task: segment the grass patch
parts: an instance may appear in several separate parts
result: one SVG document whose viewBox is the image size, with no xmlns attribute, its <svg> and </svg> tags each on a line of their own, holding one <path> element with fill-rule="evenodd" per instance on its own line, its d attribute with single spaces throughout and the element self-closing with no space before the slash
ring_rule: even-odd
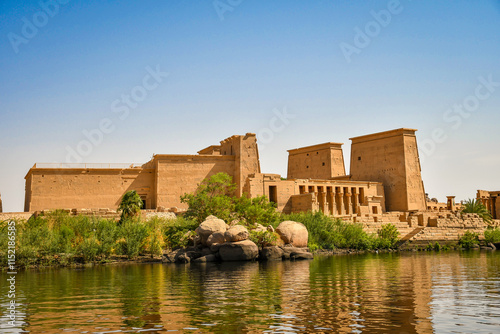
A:
<svg viewBox="0 0 500 334">
<path fill-rule="evenodd" d="M 169 219 L 155 217 L 146 221 L 136 217 L 125 219 L 121 224 L 113 219 L 109 219 L 87 216 L 72 216 L 62 211 L 56 211 L 44 216 L 32 217 L 26 221 L 20 220 L 16 222 L 16 265 L 20 267 L 52 265 L 66 265 L 78 262 L 105 261 L 112 255 L 125 255 L 130 258 L 134 258 L 140 255 L 160 256 L 165 248 L 177 248 L 186 246 L 188 241 L 184 236 L 198 226 L 197 222 L 181 218 Z M 8 221 L 0 221 L 0 266 L 5 267 L 7 263 L 8 235 Z"/>
</svg>

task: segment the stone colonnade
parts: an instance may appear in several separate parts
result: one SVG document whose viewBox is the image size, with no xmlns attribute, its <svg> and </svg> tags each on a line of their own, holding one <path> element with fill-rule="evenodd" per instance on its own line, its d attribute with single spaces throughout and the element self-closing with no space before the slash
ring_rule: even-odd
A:
<svg viewBox="0 0 500 334">
<path fill-rule="evenodd" d="M 365 192 L 364 187 L 329 186 L 317 185 L 300 185 L 299 190 L 300 194 L 309 193 L 315 193 L 317 197 L 319 208 L 323 213 L 330 215 L 338 215 L 342 216 L 345 215 L 358 214 L 358 206 L 362 205 L 366 205 Z"/>
</svg>

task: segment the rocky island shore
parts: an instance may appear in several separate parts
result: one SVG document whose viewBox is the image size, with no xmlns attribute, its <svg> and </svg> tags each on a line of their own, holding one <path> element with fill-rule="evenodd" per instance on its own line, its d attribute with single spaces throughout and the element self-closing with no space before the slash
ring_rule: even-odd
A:
<svg viewBox="0 0 500 334">
<path fill-rule="evenodd" d="M 162 262 L 179 263 L 197 263 L 221 261 L 242 261 L 265 260 L 295 260 L 312 259 L 313 255 L 307 247 L 308 237 L 308 231 L 302 223 L 291 221 L 284 221 L 275 229 L 271 226 L 265 227 L 257 223 L 250 231 L 246 226 L 235 224 L 231 226 L 214 216 L 209 216 L 197 228 L 193 237 L 194 246 L 175 250 L 165 254 Z M 250 239 L 251 234 L 258 236 Z"/>
</svg>

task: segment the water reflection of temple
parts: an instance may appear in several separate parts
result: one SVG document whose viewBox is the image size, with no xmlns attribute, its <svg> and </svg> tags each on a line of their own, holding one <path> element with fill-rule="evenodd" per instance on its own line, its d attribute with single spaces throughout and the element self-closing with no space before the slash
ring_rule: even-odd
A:
<svg viewBox="0 0 500 334">
<path fill-rule="evenodd" d="M 198 328 L 201 332 L 220 333 L 250 333 L 267 331 L 321 332 L 324 327 L 335 333 L 389 333 L 424 333 L 448 331 L 445 319 L 453 318 L 459 326 L 464 319 L 475 324 L 474 308 L 480 317 L 495 311 L 483 309 L 496 305 L 499 310 L 498 294 L 500 271 L 500 254 L 476 251 L 472 253 L 408 254 L 373 254 L 325 257 L 303 262 L 231 263 L 215 263 L 183 265 L 168 264 L 108 266 L 89 268 L 83 270 L 63 269 L 20 273 L 17 280 L 19 295 L 26 301 L 19 307 L 27 324 L 24 329 L 33 332 L 52 331 L 63 328 L 87 331 L 120 330 L 133 328 L 175 330 Z M 457 316 L 465 307 L 471 315 L 463 314 Z"/>
</svg>

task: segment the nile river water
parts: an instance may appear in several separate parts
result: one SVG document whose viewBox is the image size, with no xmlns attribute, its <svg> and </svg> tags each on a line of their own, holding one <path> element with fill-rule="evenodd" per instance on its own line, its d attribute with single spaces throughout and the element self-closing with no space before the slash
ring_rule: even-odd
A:
<svg viewBox="0 0 500 334">
<path fill-rule="evenodd" d="M 186 265 L 166 264 L 129 264 L 96 266 L 83 269 L 64 268 L 20 271 L 16 276 L 17 328 L 8 328 L 6 314 L 8 286 L 6 273 L 1 273 L 1 319 L 0 332 L 65 333 L 173 332 L 190 333 L 500 333 L 500 251 L 472 251 L 464 252 L 371 254 L 318 257 L 311 261 L 293 262 L 195 264 Z"/>
</svg>

